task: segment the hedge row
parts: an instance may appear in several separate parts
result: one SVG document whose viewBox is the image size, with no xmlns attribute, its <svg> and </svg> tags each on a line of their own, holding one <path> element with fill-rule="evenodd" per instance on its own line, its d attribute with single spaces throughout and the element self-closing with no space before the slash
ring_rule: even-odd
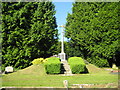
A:
<svg viewBox="0 0 120 90">
<path fill-rule="evenodd" d="M 85 73 L 89 72 L 88 71 L 86 67 L 86 64 L 85 64 L 83 59 L 80 57 L 70 57 L 68 60 L 68 62 L 72 71 L 73 74 Z"/>
<path fill-rule="evenodd" d="M 47 74 L 56 74 L 60 73 L 60 68 L 61 66 L 60 59 L 55 57 L 50 57 L 52 58 L 47 58 L 47 62 L 44 63 L 45 69 Z"/>
<path fill-rule="evenodd" d="M 42 64 L 47 61 L 46 59 L 42 58 L 37 58 L 38 59 L 34 59 L 32 62 L 33 65 L 37 65 Z"/>
</svg>

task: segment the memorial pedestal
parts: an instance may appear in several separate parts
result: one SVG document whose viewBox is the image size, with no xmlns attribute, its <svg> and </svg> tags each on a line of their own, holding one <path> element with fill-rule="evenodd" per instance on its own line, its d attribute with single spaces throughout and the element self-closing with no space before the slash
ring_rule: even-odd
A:
<svg viewBox="0 0 120 90">
<path fill-rule="evenodd" d="M 66 59 L 66 54 L 64 53 L 59 53 L 59 59 L 60 57 L 61 61 L 65 61 Z"/>
</svg>

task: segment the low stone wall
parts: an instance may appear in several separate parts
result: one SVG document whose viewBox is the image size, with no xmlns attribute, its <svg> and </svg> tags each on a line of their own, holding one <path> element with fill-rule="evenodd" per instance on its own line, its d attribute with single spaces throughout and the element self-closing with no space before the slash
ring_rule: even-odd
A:
<svg viewBox="0 0 120 90">
<path fill-rule="evenodd" d="M 81 88 L 88 88 L 94 85 L 95 84 L 73 84 L 70 86 L 74 87 Z"/>
</svg>

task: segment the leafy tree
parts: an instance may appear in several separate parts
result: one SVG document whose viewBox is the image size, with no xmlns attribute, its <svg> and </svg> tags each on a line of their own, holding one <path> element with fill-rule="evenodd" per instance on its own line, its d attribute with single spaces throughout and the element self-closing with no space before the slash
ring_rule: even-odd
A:
<svg viewBox="0 0 120 90">
<path fill-rule="evenodd" d="M 28 30 L 30 26 L 28 21 L 30 20 L 29 17 L 30 19 L 29 13 L 28 16 L 23 16 L 29 12 L 26 11 L 26 7 L 25 9 L 24 6 L 26 3 L 22 3 L 6 2 L 4 3 L 2 3 L 2 38 L 3 36 L 2 45 L 2 51 L 3 57 L 2 62 L 4 66 L 13 65 L 16 67 L 20 67 L 20 68 L 24 65 L 19 66 L 20 63 L 24 64 L 25 67 L 28 62 L 26 59 L 25 54 L 26 50 L 24 48 L 23 50 L 25 43 L 24 43 L 27 36 L 28 38 Z"/>
<path fill-rule="evenodd" d="M 54 7 L 54 5 L 50 2 L 5 2 L 3 3 L 2 4 L 2 55 L 3 65 L 4 67 L 10 65 L 14 66 L 16 68 L 23 68 L 31 64 L 31 61 L 36 58 L 50 56 L 53 52 L 54 54 L 55 46 L 54 44 L 57 42 L 57 31 L 56 27 L 57 27 L 54 14 L 55 14 Z"/>
<path fill-rule="evenodd" d="M 47 2 L 49 3 L 43 2 L 41 3 L 40 4 L 39 2 L 38 7 L 33 16 L 32 21 L 30 35 L 31 36 L 29 44 L 30 45 L 34 46 L 33 49 L 34 54 L 36 51 L 36 56 L 46 57 L 50 56 L 55 53 L 55 48 L 56 48 L 55 44 L 57 43 L 57 31 L 56 26 L 57 28 L 56 22 L 55 13 L 54 8 L 55 8 L 53 4 L 51 3 L 53 2 Z"/>
<path fill-rule="evenodd" d="M 72 14 L 68 14 L 66 26 L 66 37 L 69 38 L 70 38 L 70 42 L 72 43 L 73 47 L 78 46 L 79 48 L 79 52 L 82 53 L 83 57 L 88 60 L 88 61 L 97 65 L 100 66 L 108 66 L 108 63 L 105 61 L 109 61 L 109 63 L 113 63 L 115 60 L 112 58 L 114 57 L 118 54 L 119 50 L 118 41 L 120 37 L 120 35 L 118 31 L 119 29 L 119 19 L 118 21 L 119 3 L 117 2 L 75 2 L 73 5 Z M 98 62 L 100 62 L 103 61 L 102 65 Z"/>
</svg>

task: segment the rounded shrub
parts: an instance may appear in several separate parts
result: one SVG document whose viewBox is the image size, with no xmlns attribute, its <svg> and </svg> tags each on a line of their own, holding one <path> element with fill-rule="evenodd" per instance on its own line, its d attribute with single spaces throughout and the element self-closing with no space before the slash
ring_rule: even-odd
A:
<svg viewBox="0 0 120 90">
<path fill-rule="evenodd" d="M 44 63 L 45 69 L 47 74 L 56 74 L 60 73 L 60 69 L 61 65 L 60 59 L 56 57 L 49 57 L 51 58 L 47 58 L 47 62 Z"/>
<path fill-rule="evenodd" d="M 85 64 L 83 59 L 80 57 L 70 57 L 68 60 L 68 62 L 72 71 L 73 74 L 85 73 L 89 72 L 88 71 L 86 67 L 86 64 Z"/>
<path fill-rule="evenodd" d="M 42 64 L 47 61 L 47 59 L 41 58 L 36 58 L 38 59 L 34 59 L 32 62 L 33 66 L 34 65 Z"/>
</svg>

